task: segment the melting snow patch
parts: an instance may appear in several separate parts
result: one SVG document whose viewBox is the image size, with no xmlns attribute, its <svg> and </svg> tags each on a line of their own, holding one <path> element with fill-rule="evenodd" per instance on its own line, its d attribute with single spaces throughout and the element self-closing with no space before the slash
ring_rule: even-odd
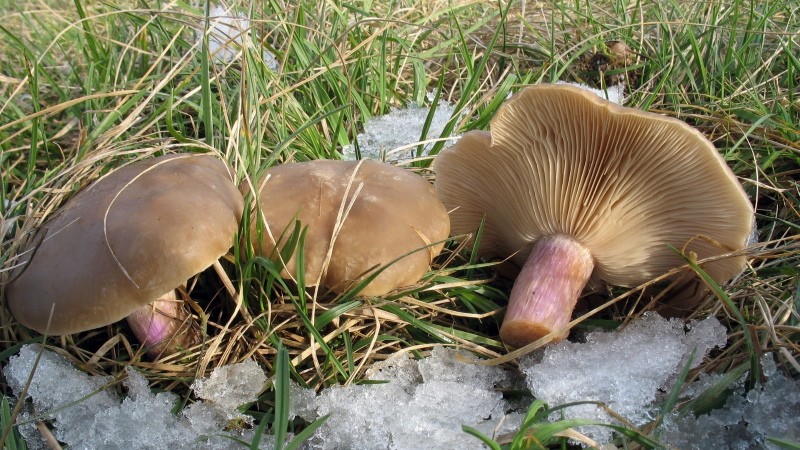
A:
<svg viewBox="0 0 800 450">
<path fill-rule="evenodd" d="M 527 405 L 507 402 L 496 387 L 509 387 L 521 382 L 502 368 L 473 364 L 474 356 L 437 346 L 428 358 L 415 361 L 403 353 L 371 367 L 365 384 L 330 387 L 319 393 L 292 385 L 290 415 L 310 422 L 329 413 L 329 417 L 304 446 L 311 449 L 453 449 L 481 447 L 478 440 L 462 431 L 462 424 L 471 426 L 490 436 L 514 432 L 519 428 Z M 243 448 L 232 439 L 252 441 L 253 430 L 223 431 L 232 419 L 244 419 L 236 407 L 254 401 L 268 379 L 258 365 L 251 361 L 216 369 L 209 377 L 195 382 L 192 387 L 199 400 L 177 414 L 172 413 L 178 399 L 173 393 L 153 393 L 142 375 L 129 367 L 124 385 L 127 395 L 123 400 L 106 387 L 114 383 L 110 377 L 90 376 L 78 370 L 57 353 L 43 351 L 27 394 L 32 400 L 17 420 L 31 448 L 47 448 L 32 424 L 43 417 L 52 420 L 56 437 L 75 449 L 189 449 Z M 693 349 L 697 350 L 692 366 L 696 366 L 711 349 L 725 345 L 725 328 L 713 318 L 690 323 L 687 329 L 682 322 L 648 314 L 619 331 L 588 333 L 585 343 L 562 342 L 543 349 L 520 363 L 533 394 L 553 407 L 576 401 L 601 401 L 638 426 L 653 420 L 664 395 L 670 390 Z M 726 406 L 701 417 L 669 415 L 662 428 L 661 441 L 680 448 L 771 448 L 766 437 L 800 440 L 800 383 L 781 376 L 770 359 L 764 362 L 767 383 L 745 394 L 741 387 L 729 397 Z M 4 372 L 10 388 L 19 395 L 42 348 L 31 344 L 9 360 Z M 567 418 L 587 418 L 614 424 L 613 419 L 594 405 L 578 405 L 561 410 Z M 611 438 L 611 430 L 601 427 L 584 427 L 579 430 L 602 444 Z M 716 379 L 710 374 L 688 388 L 684 394 L 696 397 Z M 262 448 L 271 448 L 274 442 L 266 435 L 261 442 Z"/>
<path fill-rule="evenodd" d="M 252 417 L 238 412 L 237 407 L 255 401 L 259 393 L 264 389 L 267 379 L 263 371 L 254 360 L 246 360 L 240 363 L 216 368 L 208 378 L 196 380 L 191 386 L 198 398 L 204 399 L 206 403 L 215 406 L 224 414 L 228 420 L 241 420 L 252 425 Z"/>
<path fill-rule="evenodd" d="M 689 332 L 685 332 L 683 323 L 678 320 L 667 320 L 651 312 L 618 332 L 595 332 L 587 334 L 586 343 L 562 342 L 546 347 L 539 362 L 532 357 L 519 363 L 526 376 L 529 388 L 535 397 L 545 401 L 550 407 L 572 402 L 591 401 L 602 402 L 626 419 L 637 425 L 642 425 L 655 418 L 650 406 L 656 399 L 660 391 L 669 390 L 677 374 L 686 363 L 692 350 L 697 351 L 691 367 L 696 367 L 712 348 L 725 346 L 726 332 L 723 326 L 713 317 L 691 324 Z M 616 423 L 606 412 L 591 403 L 569 407 L 563 410 L 565 418 L 591 419 L 607 423 Z M 581 432 L 598 442 L 605 443 L 610 440 L 612 432 L 608 427 L 580 427 Z"/>
<path fill-rule="evenodd" d="M 428 358 L 416 362 L 404 354 L 375 365 L 370 371 L 368 379 L 387 383 L 355 385 L 324 389 L 310 404 L 301 407 L 316 412 L 306 419 L 332 414 L 326 423 L 315 433 L 310 442 L 311 448 L 321 449 L 363 448 L 378 449 L 442 449 L 477 448 L 480 444 L 478 440 L 462 431 L 462 425 L 470 425 L 491 436 L 500 424 L 499 432 L 508 432 L 517 428 L 522 420 L 518 414 L 503 421 L 508 405 L 495 385 L 509 382 L 506 373 L 502 368 L 480 366 L 470 363 L 474 358 L 455 350 L 436 347 Z"/>
<path fill-rule="evenodd" d="M 247 16 L 230 10 L 220 6 L 212 6 L 209 10 L 208 38 L 209 52 L 214 61 L 222 63 L 229 63 L 235 60 L 243 47 L 252 44 L 249 38 L 250 21 Z M 262 56 L 266 65 L 275 72 L 278 68 L 278 62 L 274 54 L 264 49 Z M 204 24 L 196 31 L 196 40 L 202 39 Z"/>
<path fill-rule="evenodd" d="M 762 359 L 763 370 L 768 381 L 745 394 L 743 379 L 739 382 L 737 387 L 727 400 L 723 407 L 697 417 L 690 413 L 683 416 L 675 414 L 666 418 L 660 440 L 670 445 L 684 450 L 703 449 L 714 447 L 736 450 L 764 449 L 777 449 L 782 448 L 766 440 L 771 437 L 800 443 L 800 382 L 787 378 L 778 371 L 771 355 L 766 355 Z M 714 374 L 705 376 L 688 388 L 699 394 L 722 376 Z"/>
<path fill-rule="evenodd" d="M 255 396 L 266 382 L 266 377 L 254 362 L 246 362 L 215 370 L 210 378 L 196 382 L 195 389 L 204 402 L 197 402 L 186 408 L 180 416 L 171 413 L 179 397 L 169 392 L 154 393 L 149 389 L 146 379 L 132 368 L 126 370 L 128 377 L 123 383 L 128 395 L 121 400 L 107 388 L 112 382 L 112 377 L 90 376 L 73 367 L 65 358 L 45 349 L 37 366 L 27 394 L 32 400 L 33 410 L 26 411 L 18 418 L 18 422 L 30 422 L 19 427 L 31 448 L 47 448 L 33 425 L 33 419 L 50 418 L 54 421 L 54 436 L 74 449 L 231 449 L 235 439 L 252 440 L 252 431 L 224 432 L 229 417 L 237 417 L 234 403 L 255 401 Z M 36 345 L 29 345 L 22 348 L 19 354 L 11 358 L 3 373 L 14 393 L 20 393 L 34 366 L 37 355 L 42 349 Z M 263 448 L 272 448 L 272 442 L 262 439 Z M 225 376 L 236 376 L 225 381 Z"/>
<path fill-rule="evenodd" d="M 597 89 L 579 83 L 558 81 L 556 84 L 566 84 L 574 86 L 593 93 L 604 99 L 608 100 L 619 105 L 623 105 L 625 100 L 624 93 L 624 84 L 620 84 L 609 86 L 605 90 Z"/>
<path fill-rule="evenodd" d="M 388 114 L 371 118 L 367 120 L 364 126 L 364 132 L 359 134 L 356 138 L 362 158 L 376 159 L 394 162 L 403 161 L 416 157 L 417 145 L 420 141 L 424 126 L 431 108 L 413 104 L 406 108 L 392 108 Z M 448 122 L 455 112 L 455 107 L 446 101 L 441 100 L 435 109 L 427 135 L 426 140 L 439 138 Z M 347 145 L 341 150 L 345 159 L 356 159 L 355 145 Z M 424 143 L 423 156 L 433 147 L 434 142 Z M 452 144 L 456 139 L 452 139 L 445 142 L 446 147 Z M 432 101 L 433 95 L 429 92 L 427 100 Z"/>
<path fill-rule="evenodd" d="M 46 417 L 51 417 L 56 421 L 55 436 L 61 441 L 78 446 L 88 425 L 93 423 L 96 415 L 100 412 L 118 406 L 118 400 L 103 388 L 111 381 L 111 377 L 91 376 L 75 369 L 66 359 L 52 352 L 44 351 L 38 364 L 27 393 L 33 400 L 35 411 L 23 411 L 18 419 L 19 422 L 26 422 L 34 416 L 54 411 Z M 12 357 L 4 370 L 5 377 L 13 392 L 20 394 L 33 368 L 40 347 L 31 344 L 22 348 L 17 356 Z M 32 448 L 46 448 L 46 444 L 41 439 L 32 421 L 18 427 Z M 67 408 L 60 409 L 67 404 L 73 405 Z"/>
</svg>

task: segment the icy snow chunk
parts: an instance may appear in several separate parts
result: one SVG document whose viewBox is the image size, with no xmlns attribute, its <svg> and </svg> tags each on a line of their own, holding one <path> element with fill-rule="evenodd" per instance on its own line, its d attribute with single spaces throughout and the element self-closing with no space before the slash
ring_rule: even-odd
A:
<svg viewBox="0 0 800 450">
<path fill-rule="evenodd" d="M 477 448 L 480 442 L 462 431 L 462 425 L 470 425 L 490 434 L 501 421 L 508 406 L 500 393 L 494 389 L 495 384 L 507 380 L 503 369 L 469 364 L 474 358 L 454 350 L 436 347 L 430 356 L 417 362 L 403 354 L 377 364 L 368 373 L 368 379 L 374 381 L 383 380 L 387 383 L 357 385 L 344 387 L 336 386 L 323 390 L 314 401 L 317 416 L 331 414 L 328 420 L 315 434 L 310 443 L 312 448 L 323 449 L 356 448 L 383 449 L 440 449 Z M 518 426 L 519 422 L 507 419 L 503 428 Z"/>
<path fill-rule="evenodd" d="M 526 375 L 529 388 L 535 397 L 548 403 L 551 407 L 566 403 L 584 401 L 600 401 L 635 424 L 640 425 L 653 419 L 649 406 L 656 398 L 660 389 L 669 389 L 675 376 L 685 364 L 692 350 L 697 349 L 692 365 L 696 367 L 711 348 L 725 346 L 726 336 L 724 327 L 713 317 L 691 324 L 691 330 L 685 333 L 683 322 L 676 320 L 667 320 L 654 313 L 649 313 L 620 331 L 588 333 L 585 343 L 560 342 L 544 349 L 541 363 L 530 359 L 521 361 L 520 366 Z M 565 417 L 592 419 L 608 423 L 615 423 L 610 416 L 593 404 L 571 406 L 564 410 Z M 602 444 L 611 438 L 611 430 L 604 427 L 585 427 L 580 430 Z"/>
<path fill-rule="evenodd" d="M 121 400 L 107 388 L 112 382 L 112 377 L 90 376 L 76 369 L 64 358 L 50 351 L 43 351 L 27 393 L 33 403 L 33 411 L 23 411 L 20 418 L 42 415 L 53 420 L 55 437 L 75 449 L 224 449 L 240 447 L 232 438 L 250 441 L 253 435 L 253 431 L 225 432 L 223 428 L 240 401 L 251 401 L 267 380 L 262 371 L 258 376 L 253 369 L 259 367 L 251 361 L 216 370 L 217 376 L 207 378 L 201 391 L 208 401 L 191 405 L 180 416 L 171 413 L 178 399 L 172 392 L 153 393 L 143 376 L 130 367 L 126 369 L 127 378 L 123 383 L 128 395 Z M 3 372 L 12 390 L 19 395 L 33 367 L 41 346 L 29 345 L 22 348 L 19 354 L 10 359 Z M 36 447 L 39 443 L 35 434 L 20 428 Z M 266 436 L 261 443 L 263 448 L 271 448 L 273 443 Z M 235 386 L 239 383 L 250 384 L 245 388 Z M 243 380 L 226 378 L 241 376 Z"/>
<path fill-rule="evenodd" d="M 185 407 L 182 413 L 183 417 L 187 420 L 188 427 L 197 435 L 203 435 L 212 434 L 224 428 L 229 420 L 227 414 L 214 404 L 206 402 L 196 402 Z"/>
<path fill-rule="evenodd" d="M 412 104 L 405 108 L 392 108 L 388 114 L 370 118 L 366 122 L 364 126 L 364 132 L 359 134 L 356 139 L 362 158 L 368 158 L 388 161 L 392 162 L 403 161 L 416 157 L 417 145 L 420 141 L 422 133 L 430 108 Z M 455 112 L 455 107 L 451 104 L 444 100 L 440 100 L 434 112 L 426 137 L 426 141 L 439 138 L 448 122 Z M 341 150 L 345 159 L 356 159 L 355 145 L 347 145 Z M 424 143 L 423 151 L 425 155 L 434 146 L 435 142 Z M 444 144 L 446 148 L 455 141 L 455 136 Z"/>
<path fill-rule="evenodd" d="M 209 36 L 208 42 L 210 55 L 214 61 L 222 63 L 230 63 L 236 59 L 242 47 L 253 44 L 249 38 L 250 20 L 243 14 L 232 11 L 221 6 L 212 6 L 209 10 L 209 24 L 208 28 Z M 274 54 L 265 49 L 262 54 L 265 64 L 275 72 L 278 68 L 278 62 Z M 205 23 L 196 31 L 196 39 L 201 41 Z"/>
<path fill-rule="evenodd" d="M 616 104 L 623 105 L 625 100 L 624 93 L 624 84 L 620 83 L 612 86 L 608 86 L 606 90 L 596 89 L 580 83 L 559 81 L 555 84 L 565 84 L 577 87 L 593 93 L 601 98 L 606 99 Z"/>
<path fill-rule="evenodd" d="M 390 380 L 393 384 L 402 388 L 405 392 L 409 394 L 413 393 L 415 387 L 423 381 L 422 375 L 419 368 L 419 362 L 411 358 L 406 354 L 397 355 L 384 361 L 375 364 L 367 370 L 367 379 L 372 380 Z"/>
<path fill-rule="evenodd" d="M 423 382 L 443 381 L 474 384 L 481 388 L 490 390 L 499 383 L 507 380 L 507 373 L 499 367 L 493 366 L 484 366 L 473 364 L 479 360 L 473 355 L 441 347 L 434 347 L 430 356 L 417 362 L 419 372 Z"/>
<path fill-rule="evenodd" d="M 34 415 L 43 414 L 54 419 L 57 423 L 53 434 L 60 440 L 66 442 L 77 442 L 83 439 L 85 432 L 85 425 L 92 423 L 96 414 L 117 405 L 117 398 L 103 389 L 113 379 L 109 377 L 92 376 L 76 370 L 64 357 L 52 352 L 44 350 L 39 345 L 27 345 L 22 347 L 18 355 L 11 357 L 3 372 L 13 392 L 19 395 L 33 370 L 37 356 L 41 351 L 41 356 L 26 394 L 33 400 Z"/>
<path fill-rule="evenodd" d="M 143 376 L 130 367 L 126 369 L 129 378 L 122 384 L 129 389 L 129 395 L 122 402 L 97 413 L 93 421 L 84 426 L 86 435 L 77 443 L 69 442 L 71 447 L 90 449 L 144 449 L 169 448 L 193 441 L 190 430 L 178 423 L 178 418 L 170 411 L 178 399 L 176 395 L 169 393 L 161 393 L 155 394 L 150 391 Z"/>
<path fill-rule="evenodd" d="M 299 417 L 308 422 L 313 422 L 316 418 L 316 408 L 314 404 L 316 397 L 316 392 L 312 389 L 304 388 L 295 382 L 290 380 L 289 389 L 289 396 L 290 400 L 289 411 L 289 420 Z"/>
<path fill-rule="evenodd" d="M 320 417 L 327 414 L 331 415 L 315 434 L 311 441 L 313 448 L 326 449 L 351 448 L 387 448 L 392 436 L 391 426 L 398 423 L 397 410 L 386 405 L 408 404 L 408 395 L 401 390 L 388 384 L 375 386 L 352 386 L 346 387 L 334 386 L 323 391 L 317 400 L 317 413 Z"/>
<path fill-rule="evenodd" d="M 263 390 L 268 378 L 255 361 L 249 359 L 239 363 L 215 368 L 208 378 L 196 380 L 191 386 L 197 396 L 219 407 L 229 420 L 236 419 L 243 419 L 252 424 L 252 417 L 238 413 L 237 408 L 241 405 L 256 401 L 259 393 Z"/>
<path fill-rule="evenodd" d="M 677 414 L 673 414 L 665 419 L 660 438 L 665 443 L 678 448 L 689 450 L 693 449 L 722 448 L 747 450 L 752 449 L 777 449 L 780 448 L 766 441 L 768 437 L 783 439 L 796 442 L 800 441 L 800 381 L 789 379 L 777 371 L 771 355 L 765 355 L 762 361 L 767 382 L 745 394 L 744 381 L 740 380 L 737 388 L 728 398 L 723 407 L 697 417 L 690 413 L 682 417 Z M 704 388 L 699 390 L 696 382 L 686 388 L 700 393 L 712 384 L 713 380 L 700 380 Z"/>
</svg>

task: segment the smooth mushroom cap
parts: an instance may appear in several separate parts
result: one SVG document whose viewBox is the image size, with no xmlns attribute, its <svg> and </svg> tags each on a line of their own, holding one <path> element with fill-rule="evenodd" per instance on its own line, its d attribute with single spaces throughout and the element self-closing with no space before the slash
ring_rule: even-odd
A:
<svg viewBox="0 0 800 450">
<path fill-rule="evenodd" d="M 504 104 L 491 122 L 491 133 L 480 131 L 467 133 L 456 145 L 440 153 L 434 165 L 437 192 L 450 213 L 453 234 L 474 233 L 485 215 L 486 221 L 479 250 L 482 255 L 510 257 L 522 267 L 535 242 L 542 236 L 567 235 L 587 248 L 595 260 L 594 279 L 621 286 L 635 286 L 685 263 L 669 246 L 695 253 L 701 259 L 744 247 L 753 223 L 753 208 L 738 181 L 712 144 L 698 131 L 676 119 L 617 105 L 569 85 L 539 85 L 528 87 Z M 703 267 L 717 282 L 725 282 L 740 272 L 746 261 L 742 255 L 707 263 Z M 719 245 L 699 237 L 708 237 Z"/>
<path fill-rule="evenodd" d="M 403 257 L 389 266 L 360 291 L 360 295 L 381 295 L 399 287 L 415 284 L 429 268 L 433 258 L 439 254 L 449 233 L 448 215 L 430 183 L 421 177 L 406 170 L 373 160 L 355 161 L 316 160 L 308 162 L 280 165 L 268 169 L 257 185 L 259 208 L 251 226 L 251 239 L 257 254 L 278 258 L 275 249 L 283 249 L 297 220 L 307 229 L 303 251 L 306 286 L 315 286 L 322 273 L 334 233 L 338 228 L 325 277 L 321 284 L 337 292 L 342 292 L 359 280 L 369 271 Z M 286 263 L 282 276 L 289 278 L 296 275 L 296 251 Z M 259 231 L 259 222 L 268 228 Z"/>
<path fill-rule="evenodd" d="M 76 194 L 40 228 L 21 253 L 22 267 L 12 274 L 6 292 L 9 309 L 19 322 L 42 333 L 68 334 L 98 327 L 123 319 L 139 307 L 147 304 L 185 282 L 189 277 L 202 271 L 227 252 L 233 243 L 243 209 L 243 199 L 226 164 L 216 157 L 205 155 L 173 154 L 130 164 L 112 172 Z"/>
</svg>

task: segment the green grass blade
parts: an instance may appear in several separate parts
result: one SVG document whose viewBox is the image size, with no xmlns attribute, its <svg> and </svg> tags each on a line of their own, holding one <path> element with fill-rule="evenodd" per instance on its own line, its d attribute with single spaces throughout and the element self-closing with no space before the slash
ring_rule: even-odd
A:
<svg viewBox="0 0 800 450">
<path fill-rule="evenodd" d="M 656 420 L 654 425 L 654 429 L 658 429 L 666 416 L 672 412 L 679 399 L 679 395 L 694 361 L 696 354 L 696 348 L 693 348 L 686 362 L 681 370 L 675 383 L 671 390 L 669 395 L 662 405 L 660 411 L 659 415 Z"/>
<path fill-rule="evenodd" d="M 287 443 L 283 450 L 295 450 L 299 448 L 302 444 L 304 442 L 312 436 L 316 431 L 320 427 L 326 422 L 330 415 L 325 415 L 320 417 L 297 433 L 291 441 Z"/>
<path fill-rule="evenodd" d="M 792 441 L 787 440 L 778 438 L 768 437 L 767 440 L 769 443 L 773 444 L 779 448 L 787 450 L 800 450 L 800 442 Z"/>
<path fill-rule="evenodd" d="M 275 439 L 275 449 L 278 450 L 282 449 L 288 432 L 289 423 L 290 389 L 289 389 L 291 380 L 290 375 L 290 364 L 288 351 L 281 345 L 279 347 L 275 362 L 275 411 L 272 429 Z M 254 449 L 258 449 L 257 445 Z"/>
<path fill-rule="evenodd" d="M 315 328 L 321 329 L 343 314 L 348 312 L 361 306 L 364 302 L 360 300 L 354 300 L 348 302 L 339 304 L 332 307 L 328 310 L 316 317 L 314 324 Z"/>
<path fill-rule="evenodd" d="M 479 439 L 481 442 L 492 450 L 501 450 L 502 448 L 499 444 L 486 435 L 480 431 L 472 427 L 466 425 L 462 425 L 462 430 L 466 433 L 475 437 Z"/>
<path fill-rule="evenodd" d="M 211 78 L 210 71 L 211 57 L 209 47 L 210 6 L 211 2 L 206 0 L 204 12 L 204 26 L 200 59 L 201 67 L 200 71 L 201 79 L 201 116 L 204 128 L 205 136 L 205 141 L 207 145 L 214 147 L 213 101 L 211 90 Z"/>
<path fill-rule="evenodd" d="M 748 353 L 750 364 L 747 385 L 748 390 L 755 388 L 759 382 L 761 377 L 761 371 L 759 357 L 761 352 L 755 346 L 750 327 L 740 311 L 727 294 L 694 260 L 673 247 L 673 250 L 677 252 L 700 277 L 706 284 L 723 303 L 728 311 L 733 315 L 743 330 L 743 335 Z"/>
<path fill-rule="evenodd" d="M 2 434 L 5 438 L 2 443 L 4 449 L 11 450 L 25 450 L 27 447 L 25 440 L 21 437 L 13 422 L 12 415 L 12 409 L 8 399 L 4 394 L 0 403 L 0 430 L 2 430 Z"/>
<path fill-rule="evenodd" d="M 99 46 L 93 34 L 84 9 L 80 0 L 74 0 L 74 4 L 75 6 L 81 21 L 81 25 L 84 32 L 84 38 L 88 49 L 92 59 L 96 61 L 104 60 L 99 50 Z"/>
<path fill-rule="evenodd" d="M 723 406 L 735 385 L 749 368 L 748 364 L 742 364 L 734 369 L 724 374 L 712 385 L 702 393 L 687 403 L 681 410 L 679 416 L 683 417 L 690 413 L 696 416 L 701 416 Z"/>
</svg>

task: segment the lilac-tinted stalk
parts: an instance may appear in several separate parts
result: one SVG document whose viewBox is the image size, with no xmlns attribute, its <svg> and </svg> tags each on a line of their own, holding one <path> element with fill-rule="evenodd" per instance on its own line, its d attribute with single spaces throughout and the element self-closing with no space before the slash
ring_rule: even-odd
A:
<svg viewBox="0 0 800 450">
<path fill-rule="evenodd" d="M 178 299 L 174 290 L 150 303 L 139 308 L 126 318 L 134 334 L 145 349 L 148 356 L 153 358 L 172 353 L 182 348 L 193 346 L 199 342 L 199 335 L 189 314 L 182 301 Z"/>
<path fill-rule="evenodd" d="M 589 279 L 594 268 L 594 262 L 591 253 L 574 239 L 561 235 L 541 237 L 534 246 L 513 286 L 509 301 L 509 305 L 500 332 L 501 339 L 506 343 L 517 346 L 526 345 L 554 331 L 559 332 L 554 340 L 561 340 L 568 335 L 569 330 L 565 329 L 571 318 L 572 313 L 579 296 Z"/>
</svg>

